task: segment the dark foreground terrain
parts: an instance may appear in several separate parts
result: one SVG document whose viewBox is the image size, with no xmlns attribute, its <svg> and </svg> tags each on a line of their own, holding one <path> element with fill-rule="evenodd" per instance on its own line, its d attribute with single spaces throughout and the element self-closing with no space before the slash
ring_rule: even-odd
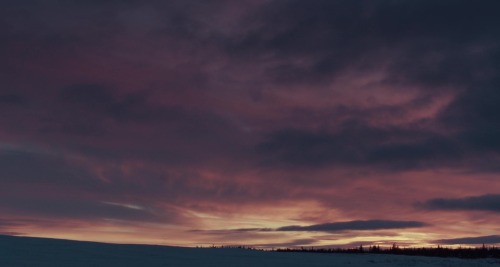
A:
<svg viewBox="0 0 500 267">
<path fill-rule="evenodd" d="M 365 266 L 381 267 L 404 266 L 454 266 L 458 267 L 467 266 L 475 267 L 488 266 L 500 266 L 500 259 L 467 259 L 371 254 L 303 253 L 285 253 L 261 251 L 242 249 L 200 248 L 189 248 L 145 245 L 123 245 L 73 241 L 39 238 L 4 236 L 0 235 L 0 266 L 7 267 L 35 266 L 39 267 L 66 266 L 76 267 L 83 266 L 104 266 L 108 267 L 117 266 L 123 267 L 134 266 L 156 266 L 195 267 L 199 266 L 210 267 L 233 266 L 246 267 L 255 266 L 259 267 L 300 266 L 322 267 L 331 266 L 348 266 L 352 267 Z"/>
</svg>

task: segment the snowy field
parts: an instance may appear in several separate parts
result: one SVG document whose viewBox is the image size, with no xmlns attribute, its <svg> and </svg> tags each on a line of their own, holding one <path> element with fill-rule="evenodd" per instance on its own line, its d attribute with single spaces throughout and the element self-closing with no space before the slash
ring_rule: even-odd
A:
<svg viewBox="0 0 500 267">
<path fill-rule="evenodd" d="M 500 259 L 490 259 L 468 260 L 462 259 L 383 255 L 374 255 L 364 254 L 360 255 L 334 254 L 284 253 L 256 251 L 237 249 L 219 249 L 207 248 L 203 249 L 157 246 L 133 245 L 120 245 L 35 238 L 27 238 L 4 236 L 0 236 L 0 267 L 9 267 L 34 266 L 40 267 L 53 266 L 70 266 L 74 267 L 85 266 L 104 266 L 108 267 L 117 266 L 123 267 L 132 266 L 193 267 L 202 266 L 206 267 L 217 266 L 260 267 L 271 266 L 275 267 L 284 266 L 308 266 L 312 267 L 327 266 L 337 267 L 342 266 L 356 267 L 361 266 L 385 267 L 400 266 L 438 266 L 457 267 L 466 266 L 470 267 L 489 266 L 500 266 Z"/>
</svg>

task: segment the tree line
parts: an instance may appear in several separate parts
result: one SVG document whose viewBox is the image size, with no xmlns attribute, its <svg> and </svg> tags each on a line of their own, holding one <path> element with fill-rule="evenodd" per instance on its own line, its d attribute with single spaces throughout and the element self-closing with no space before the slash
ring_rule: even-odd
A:
<svg viewBox="0 0 500 267">
<path fill-rule="evenodd" d="M 463 248 L 462 247 L 456 248 L 448 248 L 440 246 L 434 247 L 427 247 L 415 248 L 409 247 L 401 248 L 394 244 L 389 248 L 383 248 L 373 245 L 366 248 L 361 245 L 355 248 L 316 248 L 312 247 L 308 248 L 303 247 L 299 248 L 292 248 L 276 249 L 277 252 L 295 252 L 318 253 L 341 253 L 360 254 L 364 253 L 379 254 L 405 255 L 414 256 L 448 257 L 452 257 L 472 259 L 485 258 L 500 258 L 500 248 L 494 246 L 488 247 L 485 246 L 472 248 L 473 247 Z"/>
</svg>

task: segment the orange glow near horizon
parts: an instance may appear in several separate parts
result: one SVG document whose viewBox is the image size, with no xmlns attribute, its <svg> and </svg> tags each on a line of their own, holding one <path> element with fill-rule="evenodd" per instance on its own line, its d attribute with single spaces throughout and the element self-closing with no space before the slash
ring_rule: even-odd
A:
<svg viewBox="0 0 500 267">
<path fill-rule="evenodd" d="M 483 216 L 481 228 L 475 228 L 473 224 L 466 221 L 468 215 L 461 213 L 450 213 L 448 217 L 441 216 L 427 226 L 420 228 L 370 230 L 318 231 L 276 231 L 281 227 L 290 225 L 307 226 L 331 221 L 342 222 L 352 221 L 357 218 L 342 217 L 340 212 L 326 216 L 324 221 L 320 221 L 316 215 L 326 211 L 323 206 L 313 202 L 306 202 L 293 206 L 289 203 L 283 203 L 279 206 L 273 208 L 267 207 L 247 207 L 239 211 L 232 211 L 231 217 L 222 216 L 220 212 L 211 213 L 210 211 L 188 211 L 194 224 L 189 227 L 157 223 L 131 222 L 108 219 L 85 223 L 78 221 L 57 221 L 48 219 L 44 222 L 44 226 L 30 225 L 16 226 L 5 228 L 4 232 L 18 233 L 23 236 L 42 237 L 127 244 L 148 244 L 193 247 L 200 246 L 242 245 L 260 248 L 295 247 L 351 247 L 377 245 L 388 247 L 395 243 L 402 247 L 410 247 L 437 246 L 436 240 L 461 237 L 494 235 L 496 230 L 481 231 L 481 229 L 497 229 L 496 217 L 492 216 L 488 223 Z M 440 226 L 449 221 L 454 222 L 445 227 Z M 445 246 L 454 247 L 450 244 Z"/>
</svg>

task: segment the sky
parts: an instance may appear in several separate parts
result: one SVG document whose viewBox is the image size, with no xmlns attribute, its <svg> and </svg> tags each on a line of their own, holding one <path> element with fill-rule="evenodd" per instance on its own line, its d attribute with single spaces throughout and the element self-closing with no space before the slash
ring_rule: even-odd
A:
<svg viewBox="0 0 500 267">
<path fill-rule="evenodd" d="M 500 244 L 500 15 L 500 2 L 493 0 L 400 1 L 396 0 L 209 0 L 88 1 L 66 0 L 4 0 L 0 2 L 0 228 L 1 234 L 49 237 L 122 243 L 141 243 L 185 246 L 246 245 L 261 247 L 392 245 L 410 246 Z"/>
</svg>

